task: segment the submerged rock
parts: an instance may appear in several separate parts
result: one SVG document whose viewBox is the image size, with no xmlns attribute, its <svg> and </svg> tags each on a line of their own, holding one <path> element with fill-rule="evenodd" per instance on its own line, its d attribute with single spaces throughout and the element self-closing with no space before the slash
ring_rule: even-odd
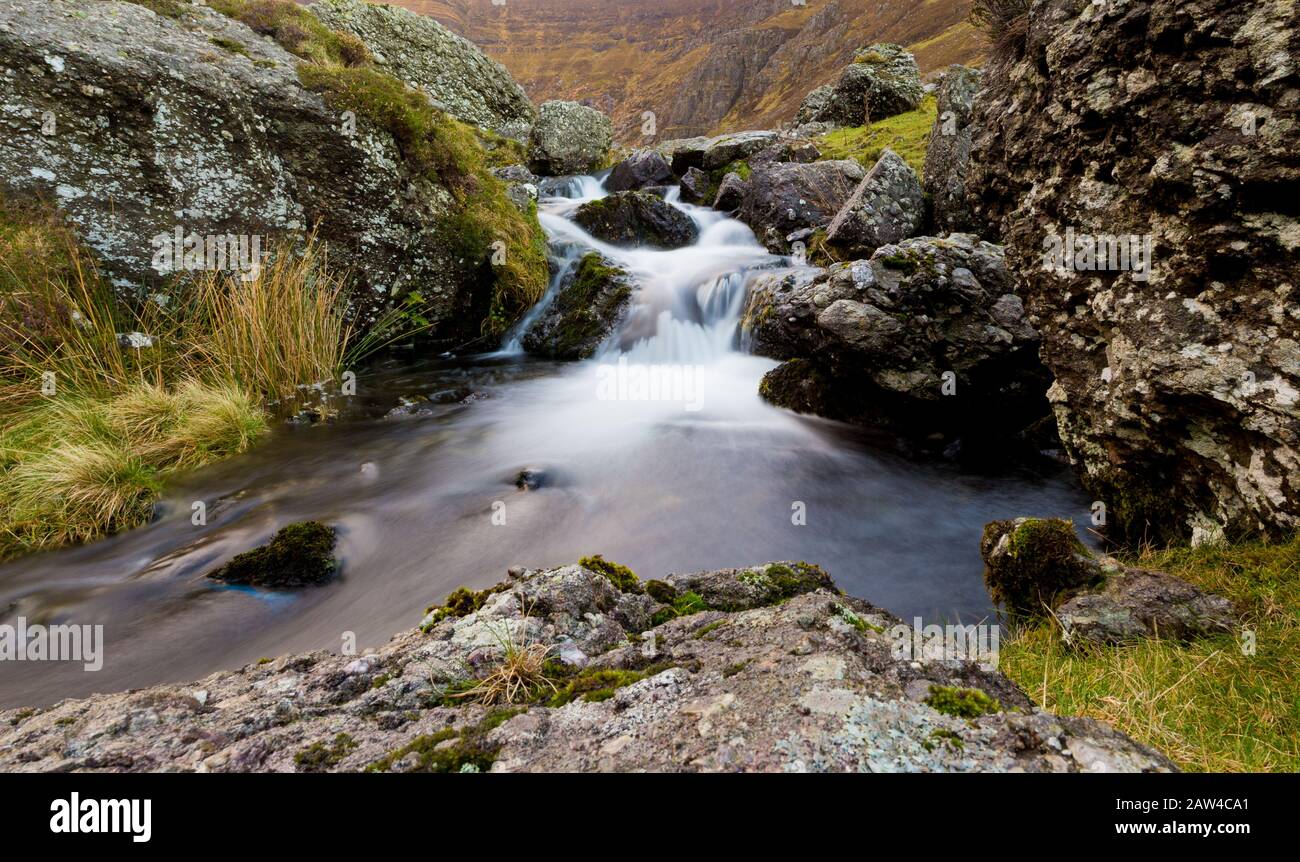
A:
<svg viewBox="0 0 1300 862">
<path fill-rule="evenodd" d="M 881 43 L 856 51 L 853 62 L 845 68 L 834 85 L 820 87 L 810 92 L 801 106 L 796 118 L 798 124 L 829 122 L 843 126 L 860 126 L 915 109 L 921 102 L 924 94 L 915 57 L 897 44 Z"/>
<path fill-rule="evenodd" d="M 542 104 L 530 136 L 530 166 L 534 172 L 544 176 L 556 176 L 588 173 L 601 167 L 607 158 L 613 139 L 613 128 L 610 119 L 598 110 L 574 102 L 552 100 Z"/>
<path fill-rule="evenodd" d="M 623 590 L 604 572 L 580 564 L 542 570 L 512 569 L 507 580 L 482 591 L 459 589 L 427 614 L 424 630 L 407 631 L 363 658 L 320 652 L 287 656 L 212 675 L 199 683 L 66 700 L 45 710 L 0 712 L 0 769 L 19 771 L 497 771 L 855 771 L 1174 771 L 1169 759 L 1098 722 L 1042 713 L 1006 677 L 973 661 L 911 653 L 910 629 L 869 603 L 840 594 L 824 572 L 806 563 L 779 563 L 667 577 Z M 511 703 L 483 704 L 506 669 L 525 682 Z M 146 710 L 149 721 L 121 721 Z"/>
<path fill-rule="evenodd" d="M 927 144 L 924 168 L 924 189 L 931 202 L 931 218 L 935 232 L 940 235 L 956 232 L 976 232 L 978 227 L 968 201 L 966 188 L 972 138 L 971 121 L 975 98 L 980 86 L 980 70 L 954 64 L 946 70 L 937 91 L 936 100 L 937 115 Z"/>
<path fill-rule="evenodd" d="M 625 271 L 595 252 L 587 253 L 565 276 L 554 299 L 522 338 L 522 346 L 531 353 L 556 359 L 573 360 L 589 358 L 626 318 L 634 290 L 633 284 Z"/>
<path fill-rule="evenodd" d="M 1043 356 L 1057 382 L 1050 391 L 1063 443 L 1092 498 L 1106 503 L 1110 538 L 1164 544 L 1207 533 L 1292 535 L 1300 525 L 1300 225 L 1299 68 L 1294 5 L 1234 0 L 1160 0 L 1111 6 L 1044 0 L 1028 8 L 1024 37 L 991 59 L 974 113 L 969 190 L 979 222 L 1000 235 L 1027 308 L 1043 338 Z"/>
<path fill-rule="evenodd" d="M 844 257 L 854 259 L 869 256 L 881 246 L 902 241 L 917 234 L 924 224 L 925 206 L 920 180 L 910 166 L 890 149 L 886 148 L 874 166 L 827 228 L 826 242 Z"/>
<path fill-rule="evenodd" d="M 584 204 L 574 214 L 574 221 L 595 237 L 615 245 L 630 247 L 643 246 L 664 249 L 674 249 L 689 245 L 698 238 L 698 228 L 689 215 L 648 191 L 619 192 Z"/>
<path fill-rule="evenodd" d="M 336 537 L 336 529 L 314 521 L 307 521 L 289 525 L 279 530 L 268 544 L 237 555 L 222 567 L 208 574 L 208 578 L 228 583 L 275 589 L 291 589 L 322 584 L 338 572 L 338 563 L 333 554 Z"/>
</svg>

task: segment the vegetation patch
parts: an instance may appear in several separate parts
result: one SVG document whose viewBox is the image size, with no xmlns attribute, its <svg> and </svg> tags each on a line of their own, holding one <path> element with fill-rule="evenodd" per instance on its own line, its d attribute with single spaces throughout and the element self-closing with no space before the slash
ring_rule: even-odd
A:
<svg viewBox="0 0 1300 862">
<path fill-rule="evenodd" d="M 869 171 L 874 166 L 884 149 L 890 148 L 906 161 L 919 176 L 923 176 L 924 162 L 929 139 L 937 114 L 937 101 L 933 95 L 926 95 L 917 108 L 864 126 L 835 129 L 820 138 L 821 160 L 853 159 Z"/>
<path fill-rule="evenodd" d="M 212 579 L 230 583 L 279 589 L 321 584 L 333 576 L 338 568 L 338 561 L 332 556 L 336 538 L 336 530 L 313 520 L 288 525 L 277 532 L 268 544 L 237 555 L 225 565 L 208 575 Z"/>
<path fill-rule="evenodd" d="M 605 560 L 600 554 L 581 558 L 578 565 L 604 576 L 621 591 L 639 594 L 645 592 L 637 575 L 629 568 L 620 564 Z"/>
<path fill-rule="evenodd" d="M 1002 710 L 1001 703 L 978 689 L 943 686 L 931 686 L 929 695 L 924 702 L 940 713 L 960 718 L 973 719 L 983 715 L 996 713 Z"/>
<path fill-rule="evenodd" d="M 330 744 L 318 741 L 295 754 L 294 761 L 301 772 L 324 772 L 341 762 L 345 758 L 357 747 L 356 741 L 348 733 L 338 733 Z"/>
<path fill-rule="evenodd" d="M 431 773 L 463 773 L 484 772 L 490 770 L 500 746 L 487 742 L 486 737 L 489 732 L 525 710 L 521 708 L 508 708 L 493 711 L 476 724 L 461 731 L 449 728 L 414 738 L 410 743 L 389 753 L 366 767 L 366 772 L 389 772 L 396 763 L 414 754 L 414 765 L 403 771 Z"/>
<path fill-rule="evenodd" d="M 1151 550 L 1125 558 L 1126 564 L 1164 571 L 1232 600 L 1243 616 L 1240 632 L 1209 637 L 1187 644 L 1152 638 L 1121 646 L 1066 647 L 1050 620 L 1038 621 L 1019 630 L 1000 647 L 999 666 L 1047 711 L 1103 719 L 1137 740 L 1163 751 L 1185 771 L 1300 772 L 1300 573 L 1300 539 L 1279 543 L 1250 542 L 1214 548 Z"/>
<path fill-rule="evenodd" d="M 672 667 L 672 663 L 659 663 L 637 670 L 611 669 L 584 669 L 568 677 L 568 681 L 561 686 L 545 705 L 552 707 L 560 707 L 578 699 L 590 703 L 600 702 L 609 699 L 618 689 L 655 675 Z"/>
<path fill-rule="evenodd" d="M 464 617 L 481 609 L 490 596 L 508 589 L 506 584 L 502 583 L 481 591 L 473 591 L 463 586 L 459 587 L 448 596 L 443 605 L 426 608 L 425 614 L 428 619 L 422 624 L 422 630 L 426 633 L 442 621 L 450 617 Z"/>
<path fill-rule="evenodd" d="M 655 627 L 677 618 L 690 615 L 711 609 L 703 597 L 692 590 L 676 595 L 670 603 L 656 611 L 652 616 L 650 626 Z"/>
<path fill-rule="evenodd" d="M 331 30 L 305 8 L 287 0 L 207 0 L 207 5 L 226 16 L 239 21 L 261 35 L 269 36 L 287 51 L 310 62 L 328 65 L 358 66 L 370 62 L 371 57 L 363 41 L 352 35 Z"/>
<path fill-rule="evenodd" d="M 1048 608 L 1055 607 L 1058 598 L 1068 590 L 1084 585 L 1095 578 L 1095 570 L 1090 561 L 1090 554 L 1077 537 L 1073 523 L 1064 519 L 1045 519 L 1029 518 L 1020 523 L 1000 521 L 986 525 L 981 546 L 986 558 L 985 583 L 994 601 L 1004 605 L 1012 615 L 1043 615 Z M 1007 543 L 1005 553 L 993 553 L 1004 539 Z"/>
</svg>

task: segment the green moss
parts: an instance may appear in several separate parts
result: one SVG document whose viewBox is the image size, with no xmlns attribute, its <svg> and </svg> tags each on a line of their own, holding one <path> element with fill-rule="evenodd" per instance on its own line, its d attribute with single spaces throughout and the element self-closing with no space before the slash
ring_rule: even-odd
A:
<svg viewBox="0 0 1300 862">
<path fill-rule="evenodd" d="M 645 582 L 645 593 L 656 601 L 667 604 L 671 604 L 678 594 L 677 589 L 671 585 L 661 580 L 652 580 Z"/>
<path fill-rule="evenodd" d="M 331 744 L 327 745 L 319 741 L 296 753 L 293 760 L 301 772 L 324 772 L 330 767 L 335 766 L 350 754 L 357 746 L 356 742 L 348 733 L 338 733 Z"/>
<path fill-rule="evenodd" d="M 233 54 L 248 57 L 248 52 L 243 44 L 236 40 L 224 37 L 211 37 L 209 42 Z"/>
<path fill-rule="evenodd" d="M 449 594 L 442 605 L 431 606 L 425 609 L 426 618 L 432 615 L 422 626 L 422 631 L 427 633 L 439 623 L 450 617 L 464 617 L 481 609 L 491 596 L 508 588 L 506 584 L 498 584 L 484 590 L 474 591 L 462 586 Z"/>
<path fill-rule="evenodd" d="M 127 0 L 136 5 L 149 9 L 159 15 L 175 19 L 180 19 L 186 10 L 186 5 L 176 0 Z"/>
<path fill-rule="evenodd" d="M 1078 539 L 1073 525 L 1069 520 L 1029 518 L 1017 526 L 1012 522 L 993 522 L 986 526 L 981 546 L 986 558 L 1005 534 L 1009 543 L 1007 553 L 985 568 L 985 582 L 992 598 L 1014 614 L 1031 616 L 1044 614 L 1047 608 L 1054 607 L 1063 592 L 1090 582 L 1095 571 L 1088 561 L 1091 555 Z"/>
<path fill-rule="evenodd" d="M 854 159 L 868 170 L 873 167 L 885 148 L 892 149 L 908 163 L 919 176 L 923 175 L 924 162 L 930 134 L 937 115 L 937 103 L 934 95 L 926 95 L 918 108 L 865 126 L 837 129 L 826 134 L 819 143 L 822 160 Z"/>
<path fill-rule="evenodd" d="M 367 772 L 389 772 L 394 764 L 412 754 L 416 755 L 416 763 L 411 772 L 445 773 L 487 772 L 495 760 L 499 746 L 486 740 L 489 732 L 515 716 L 525 712 L 525 708 L 509 708 L 491 712 L 476 724 L 459 732 L 449 727 L 434 733 L 418 736 L 409 743 L 389 753 L 365 767 Z M 443 744 L 454 741 L 451 745 Z"/>
<path fill-rule="evenodd" d="M 676 618 L 690 615 L 712 609 L 701 595 L 692 591 L 677 594 L 668 605 L 657 610 L 650 620 L 651 627 L 655 627 Z"/>
<path fill-rule="evenodd" d="M 696 639 L 703 639 L 713 632 L 728 624 L 727 620 L 723 619 L 705 625 L 696 630 L 693 636 Z"/>
<path fill-rule="evenodd" d="M 289 0 L 208 0 L 207 5 L 219 12 L 243 23 L 259 34 L 269 36 L 287 51 L 313 63 L 357 66 L 369 63 L 371 58 L 364 42 L 353 35 L 334 31 L 324 25 L 315 15 Z"/>
<path fill-rule="evenodd" d="M 735 663 L 730 665 L 722 671 L 722 676 L 725 678 L 729 678 L 738 674 L 744 670 L 749 663 L 749 659 L 741 662 Z"/>
<path fill-rule="evenodd" d="M 927 741 L 921 744 L 929 751 L 945 746 L 949 746 L 957 750 L 964 750 L 964 741 L 958 733 L 945 728 L 937 728 L 930 733 Z"/>
<path fill-rule="evenodd" d="M 289 588 L 323 583 L 336 573 L 339 562 L 332 556 L 336 538 L 336 530 L 313 520 L 288 525 L 277 532 L 267 545 L 239 554 L 207 577 L 225 582 L 272 588 Z"/>
<path fill-rule="evenodd" d="M 839 617 L 863 634 L 869 631 L 873 631 L 879 633 L 885 631 L 882 627 L 868 623 L 868 622 L 846 605 L 836 603 L 833 607 L 833 612 Z"/>
<path fill-rule="evenodd" d="M 831 582 L 825 571 L 818 566 L 801 561 L 790 565 L 775 563 L 759 568 L 742 571 L 737 577 L 742 582 L 758 588 L 765 592 L 764 601 L 770 604 L 778 603 L 818 588 L 830 586 Z"/>
<path fill-rule="evenodd" d="M 599 573 L 611 581 L 620 591 L 635 593 L 645 592 L 636 574 L 628 567 L 605 560 L 600 554 L 581 558 L 579 565 L 591 571 Z"/>
<path fill-rule="evenodd" d="M 944 686 L 931 686 L 929 695 L 924 702 L 940 713 L 972 720 L 982 715 L 1000 712 L 1002 708 L 999 702 L 982 691 L 975 689 Z"/>
<path fill-rule="evenodd" d="M 657 674 L 673 666 L 668 663 L 660 663 L 638 670 L 608 669 L 585 669 L 573 675 L 545 705 L 552 707 L 559 707 L 578 699 L 591 703 L 603 701 L 613 696 L 616 690 Z"/>
<path fill-rule="evenodd" d="M 883 256 L 878 260 L 883 264 L 889 268 L 901 271 L 907 275 L 912 275 L 918 270 L 918 262 L 914 257 L 904 252 L 894 255 Z"/>
</svg>

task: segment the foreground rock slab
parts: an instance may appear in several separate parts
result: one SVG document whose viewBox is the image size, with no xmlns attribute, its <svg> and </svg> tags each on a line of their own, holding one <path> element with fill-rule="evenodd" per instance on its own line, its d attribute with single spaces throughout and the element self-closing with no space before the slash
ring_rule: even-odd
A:
<svg viewBox="0 0 1300 862">
<path fill-rule="evenodd" d="M 866 602 L 841 595 L 819 568 L 802 563 L 780 563 L 678 576 L 642 583 L 623 568 L 592 557 L 583 564 L 544 570 L 512 570 L 510 579 L 480 593 L 462 589 L 427 614 L 423 630 L 403 633 L 373 653 L 357 657 L 318 652 L 281 658 L 211 675 L 202 681 L 67 701 L 45 709 L 0 712 L 0 768 L 9 771 L 599 771 L 1172 771 L 1168 758 L 1091 719 L 1059 718 L 1038 710 L 1002 675 L 966 661 L 898 657 L 893 617 Z M 476 694 L 502 662 L 506 642 L 545 650 L 551 683 L 529 704 L 482 706 Z M 953 703 L 980 705 L 971 713 L 954 709 Z"/>
</svg>

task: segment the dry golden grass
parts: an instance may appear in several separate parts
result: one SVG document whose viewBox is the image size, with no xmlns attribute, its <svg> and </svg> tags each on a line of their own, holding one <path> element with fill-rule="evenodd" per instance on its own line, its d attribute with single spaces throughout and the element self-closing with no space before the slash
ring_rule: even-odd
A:
<svg viewBox="0 0 1300 862">
<path fill-rule="evenodd" d="M 506 706 L 534 701 L 544 695 L 558 694 L 558 689 L 546 672 L 546 663 L 553 650 L 551 646 L 533 641 L 527 636 L 529 614 L 525 611 L 516 627 L 504 622 L 501 632 L 496 635 L 503 656 L 480 678 L 468 689 L 449 695 L 451 699 L 465 699 L 488 707 Z"/>
<path fill-rule="evenodd" d="M 1195 771 L 1300 771 L 1300 538 L 1280 544 L 1249 543 L 1217 549 L 1183 549 L 1144 553 L 1136 562 L 1145 567 L 1164 570 L 1232 599 L 1243 615 L 1241 632 L 1182 645 L 1164 640 L 1148 640 L 1125 646 L 1073 650 L 1062 644 L 1059 634 L 1047 623 L 1020 630 L 1000 653 L 1000 667 L 1046 710 L 1106 720 L 1131 736 L 1164 751 L 1184 769 Z"/>
</svg>

